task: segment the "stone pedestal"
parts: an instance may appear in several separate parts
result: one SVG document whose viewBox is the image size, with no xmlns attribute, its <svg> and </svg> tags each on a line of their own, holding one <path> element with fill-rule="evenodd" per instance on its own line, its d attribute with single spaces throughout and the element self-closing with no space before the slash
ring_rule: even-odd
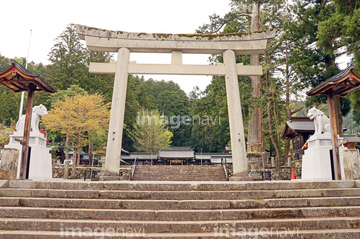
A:
<svg viewBox="0 0 360 239">
<path fill-rule="evenodd" d="M 324 180 L 332 180 L 332 170 L 331 165 L 330 150 L 332 150 L 331 137 L 330 133 L 326 133 L 324 134 L 319 134 L 310 136 L 308 140 L 308 148 L 302 157 L 302 175 L 301 179 L 306 180 L 311 180 L 315 181 Z M 345 179 L 343 156 L 344 151 L 348 149 L 342 145 L 339 149 L 339 158 L 341 179 Z"/>
<path fill-rule="evenodd" d="M 308 143 L 308 148 L 305 152 L 302 158 L 302 179 L 307 180 L 332 180 L 332 171 L 331 166 L 330 151 L 332 148 L 331 140 L 331 136 L 328 132 L 328 134 L 321 134 L 313 135 L 309 138 Z"/>
<path fill-rule="evenodd" d="M 31 150 L 29 166 L 29 175 L 28 179 L 34 179 L 39 180 L 52 179 L 52 162 L 51 155 L 48 148 L 46 146 L 46 139 L 42 133 L 38 132 L 31 132 L 29 140 L 29 147 L 31 147 Z M 23 140 L 23 131 L 17 131 L 10 135 L 10 140 L 8 145 L 5 145 L 5 148 L 11 148 L 18 149 L 20 153 L 19 156 L 19 163 L 17 173 L 17 179 L 20 175 L 20 169 L 21 153 L 22 147 L 20 143 L 14 140 L 17 138 Z"/>
</svg>

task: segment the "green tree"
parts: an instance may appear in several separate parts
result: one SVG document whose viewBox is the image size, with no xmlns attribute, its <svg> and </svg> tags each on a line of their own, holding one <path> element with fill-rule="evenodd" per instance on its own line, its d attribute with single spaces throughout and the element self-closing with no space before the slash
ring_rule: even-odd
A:
<svg viewBox="0 0 360 239">
<path fill-rule="evenodd" d="M 10 59 L 5 57 L 6 56 L 2 56 L 0 53 L 0 72 L 1 72 L 7 69 L 10 65 Z"/>
<path fill-rule="evenodd" d="M 15 57 L 14 60 L 18 63 L 23 66 L 25 66 L 24 59 L 22 58 Z"/>
<path fill-rule="evenodd" d="M 256 84 L 252 85 L 249 77 L 239 77 L 239 83 L 244 121 L 244 128 L 246 132 L 246 137 L 249 141 L 249 131 L 255 127 L 247 122 L 254 122 L 254 120 L 250 120 L 254 108 L 262 109 L 257 125 L 257 133 L 262 129 L 258 127 L 259 120 L 267 124 L 262 127 L 266 134 L 271 135 L 274 130 L 270 129 L 269 124 L 274 125 L 277 133 L 282 124 L 275 124 L 282 120 L 277 118 L 284 115 L 277 112 L 274 114 L 273 109 L 284 110 L 284 108 L 274 108 L 275 102 L 279 102 L 283 92 L 281 87 L 266 87 L 266 85 L 277 85 L 281 79 L 272 76 L 278 69 L 283 64 L 283 60 L 278 57 L 282 54 L 279 49 L 282 45 L 282 30 L 284 22 L 284 2 L 275 0 L 267 1 L 237 0 L 231 1 L 232 10 L 222 18 L 216 15 L 210 16 L 210 24 L 205 24 L 196 32 L 201 33 L 224 33 L 245 32 L 263 30 L 274 28 L 278 29 L 277 34 L 274 41 L 269 44 L 265 55 L 255 56 L 251 57 L 247 56 L 237 56 L 236 61 L 245 65 L 261 63 L 267 74 L 261 78 L 261 84 Z M 223 78 L 213 77 L 218 80 L 213 80 L 210 87 L 204 92 L 205 96 L 200 99 L 199 103 L 208 108 L 207 111 L 218 108 L 218 102 L 222 102 L 226 98 L 224 82 Z M 222 62 L 222 56 L 216 56 L 212 58 L 214 62 Z M 272 144 L 276 144 L 280 146 L 280 140 L 273 140 L 277 137 L 270 137 Z M 225 135 L 220 138 L 228 139 L 229 129 L 223 131 Z M 224 101 L 221 112 L 227 112 L 227 106 Z M 277 153 L 280 158 L 282 153 L 279 149 Z M 221 99 L 221 101 L 217 100 L 213 103 L 210 99 Z M 227 142 L 223 140 L 222 150 Z M 255 90 L 254 87 L 259 85 L 263 86 Z M 253 82 L 258 82 L 260 79 L 252 79 Z M 269 115 L 267 114 L 269 106 L 271 110 Z M 257 94 L 250 95 L 253 90 Z M 216 90 L 207 91 L 212 87 Z M 278 91 L 274 94 L 272 90 L 275 89 Z M 221 119 L 228 119 L 227 115 Z M 206 98 L 209 93 L 209 99 Z"/>
<path fill-rule="evenodd" d="M 76 31 L 74 25 L 70 24 L 66 28 L 55 40 L 56 42 L 52 48 L 48 56 L 50 61 L 52 64 L 48 66 L 49 70 L 49 82 L 58 89 L 63 90 L 74 84 L 78 85 L 83 88 L 86 88 L 88 71 L 87 64 L 87 60 L 88 50 L 84 48 Z"/>
<path fill-rule="evenodd" d="M 13 91 L 6 87 L 1 84 L 0 85 L 0 106 L 1 104 L 0 111 L 0 123 L 4 124 L 7 126 L 11 126 L 12 123 L 17 121 L 18 120 L 19 112 L 20 98 L 21 94 L 17 93 L 14 93 Z M 0 55 L 0 72 L 5 71 L 10 65 L 10 59 Z"/>
<path fill-rule="evenodd" d="M 93 94 L 97 93 L 103 95 L 104 97 L 104 101 L 107 102 L 111 102 L 114 82 L 114 75 L 104 74 L 95 74 L 89 73 L 89 71 L 87 68 L 86 72 L 87 76 L 86 83 L 82 86 L 89 94 Z M 92 62 L 109 62 L 113 59 L 113 55 L 112 53 L 104 52 L 98 52 L 88 51 L 86 57 L 86 67 L 89 67 L 91 61 Z"/>
<path fill-rule="evenodd" d="M 77 97 L 80 95 L 87 95 L 88 93 L 88 92 L 84 90 L 84 89 L 77 85 L 70 85 L 67 89 L 58 91 L 52 94 L 51 94 L 50 98 L 47 103 L 51 108 L 51 103 L 58 103 L 59 101 L 63 102 L 66 100 L 64 99 Z"/>
<path fill-rule="evenodd" d="M 230 138 L 229 129 L 228 117 L 227 102 L 225 84 L 223 77 L 213 77 L 211 84 L 207 86 L 204 92 L 199 91 L 198 89 L 191 92 L 190 96 L 191 108 L 191 116 L 196 120 L 192 122 L 191 129 L 191 146 L 198 152 L 223 152 L 225 147 L 229 142 Z M 242 101 L 244 94 L 240 94 Z M 207 122 L 206 119 L 213 119 Z M 203 123 L 201 119 L 206 120 Z M 240 89 L 244 89 L 241 86 Z"/>
<path fill-rule="evenodd" d="M 10 126 L 12 123 L 17 121 L 19 117 L 20 98 L 21 94 L 20 93 L 16 93 L 11 90 L 6 88 L 6 87 L 1 85 L 0 94 L 0 106 L 1 104 L 0 111 L 0 123 L 2 123 L 8 126 Z"/>
<path fill-rule="evenodd" d="M 128 79 L 127 93 L 126 108 L 125 112 L 124 125 L 127 129 L 123 135 L 123 147 L 129 150 L 136 150 L 133 147 L 134 143 L 128 133 L 133 129 L 133 126 L 136 121 L 136 117 L 141 108 L 145 108 L 149 110 L 156 110 L 169 118 L 173 116 L 174 120 L 176 116 L 182 117 L 189 115 L 189 100 L 185 92 L 181 90 L 179 85 L 171 81 L 167 82 L 163 81 L 156 81 L 152 79 L 146 80 L 145 79 L 130 75 Z M 169 130 L 173 133 L 174 137 L 172 139 L 172 146 L 189 146 L 191 132 L 188 129 L 187 125 L 181 124 L 179 127 L 170 127 Z"/>
<path fill-rule="evenodd" d="M 166 121 L 164 116 L 159 114 L 157 110 L 153 110 L 149 111 L 145 109 L 141 109 L 137 117 L 137 122 L 133 126 L 133 130 L 129 132 L 130 137 L 132 138 L 135 143 L 135 147 L 138 151 L 143 152 L 158 152 L 160 149 L 169 148 L 171 144 L 171 138 L 173 135 L 167 128 L 165 125 Z"/>
<path fill-rule="evenodd" d="M 335 58 L 345 54 L 349 55 L 353 53 L 352 62 L 356 68 L 357 72 L 360 72 L 360 48 L 359 44 L 360 30 L 360 2 L 354 0 L 346 1 L 338 0 L 328 1 L 327 6 L 332 9 L 332 14 L 326 19 L 320 22 L 318 27 L 317 38 L 318 40 L 317 45 L 322 48 L 325 53 Z M 360 124 L 360 99 L 359 101 L 360 92 L 351 93 L 350 98 L 354 112 L 354 119 L 357 124 Z M 351 110 L 348 104 L 349 98 L 341 98 L 342 102 L 341 102 L 343 114 L 344 115 Z"/>
</svg>

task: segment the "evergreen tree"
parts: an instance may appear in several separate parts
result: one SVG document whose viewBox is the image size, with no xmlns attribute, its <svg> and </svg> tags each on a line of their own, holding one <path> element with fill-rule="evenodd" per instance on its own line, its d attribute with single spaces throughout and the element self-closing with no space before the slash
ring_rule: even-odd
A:
<svg viewBox="0 0 360 239">
<path fill-rule="evenodd" d="M 137 122 L 133 125 L 133 129 L 129 133 L 135 144 L 136 149 L 141 152 L 157 152 L 161 149 L 169 148 L 171 144 L 171 138 L 173 134 L 167 129 L 166 124 L 165 118 L 159 114 L 157 110 L 153 110 L 149 111 L 145 109 L 141 109 L 137 116 Z"/>
<path fill-rule="evenodd" d="M 71 85 L 78 85 L 83 88 L 87 88 L 87 73 L 88 75 L 87 60 L 88 50 L 84 48 L 77 33 L 76 34 L 75 26 L 70 24 L 66 28 L 55 40 L 56 41 L 55 45 L 51 49 L 49 55 L 49 59 L 52 64 L 48 66 L 49 70 L 49 82 L 55 87 L 60 90 L 66 89 Z"/>
<path fill-rule="evenodd" d="M 10 59 L 9 59 L 4 56 L 3 57 L 0 53 L 0 72 L 1 72 L 7 69 L 10 65 Z"/>
<path fill-rule="evenodd" d="M 107 102 L 111 102 L 114 82 L 114 75 L 104 74 L 95 74 L 89 73 L 88 69 L 86 72 L 87 75 L 86 82 L 82 87 L 90 94 L 96 94 L 94 93 L 102 94 L 104 97 L 104 101 Z M 86 66 L 89 67 L 90 62 L 109 62 L 113 59 L 113 55 L 112 53 L 104 52 L 94 52 L 90 51 L 92 52 L 87 52 L 86 59 Z"/>
<path fill-rule="evenodd" d="M 317 38 L 318 40 L 317 45 L 322 49 L 324 53 L 334 58 L 340 57 L 345 54 L 349 55 L 352 54 L 352 64 L 355 64 L 356 71 L 360 73 L 360 47 L 359 43 L 360 33 L 360 2 L 353 0 L 347 1 L 336 0 L 332 1 L 328 1 L 327 6 L 332 9 L 331 15 L 326 19 L 320 22 L 318 27 Z M 354 120 L 360 125 L 360 99 L 359 101 L 360 92 L 356 91 L 349 96 L 354 110 Z M 344 116 L 351 110 L 348 103 L 349 99 L 347 98 L 341 98 L 342 111 Z"/>
</svg>

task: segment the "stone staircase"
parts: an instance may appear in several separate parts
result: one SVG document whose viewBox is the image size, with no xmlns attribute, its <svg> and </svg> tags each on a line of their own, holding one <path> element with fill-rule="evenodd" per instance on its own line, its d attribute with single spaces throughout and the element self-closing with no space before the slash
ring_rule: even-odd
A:
<svg viewBox="0 0 360 239">
<path fill-rule="evenodd" d="M 136 182 L 130 181 L 108 182 L 70 181 L 50 182 L 17 181 L 3 182 L 0 190 L 0 239 L 19 239 L 88 238 L 104 238 L 108 239 L 131 238 L 177 238 L 181 239 L 188 238 L 195 239 L 204 238 L 292 238 L 360 238 L 360 181 L 304 182 L 155 182 Z"/>
<path fill-rule="evenodd" d="M 222 165 L 138 165 L 135 167 L 135 171 L 133 179 L 135 181 L 226 181 L 227 179 L 224 169 Z"/>
</svg>

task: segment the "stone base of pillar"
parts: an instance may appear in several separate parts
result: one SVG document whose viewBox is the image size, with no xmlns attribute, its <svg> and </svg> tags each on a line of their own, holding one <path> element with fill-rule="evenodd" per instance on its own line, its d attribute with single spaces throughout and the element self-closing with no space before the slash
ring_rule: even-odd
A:
<svg viewBox="0 0 360 239">
<path fill-rule="evenodd" d="M 255 181 L 262 181 L 263 179 L 262 173 L 260 172 L 252 172 L 254 171 L 250 172 L 249 176 Z"/>
<path fill-rule="evenodd" d="M 99 181 L 119 181 L 123 178 L 120 176 L 100 176 L 99 179 Z"/>
<path fill-rule="evenodd" d="M 119 181 L 123 178 L 119 175 L 119 173 L 117 174 L 112 172 L 106 171 L 101 170 L 103 171 L 99 172 L 99 181 Z"/>
<path fill-rule="evenodd" d="M 253 178 L 247 174 L 243 173 L 245 174 L 234 175 L 228 179 L 230 180 L 228 181 L 253 181 Z"/>
</svg>

